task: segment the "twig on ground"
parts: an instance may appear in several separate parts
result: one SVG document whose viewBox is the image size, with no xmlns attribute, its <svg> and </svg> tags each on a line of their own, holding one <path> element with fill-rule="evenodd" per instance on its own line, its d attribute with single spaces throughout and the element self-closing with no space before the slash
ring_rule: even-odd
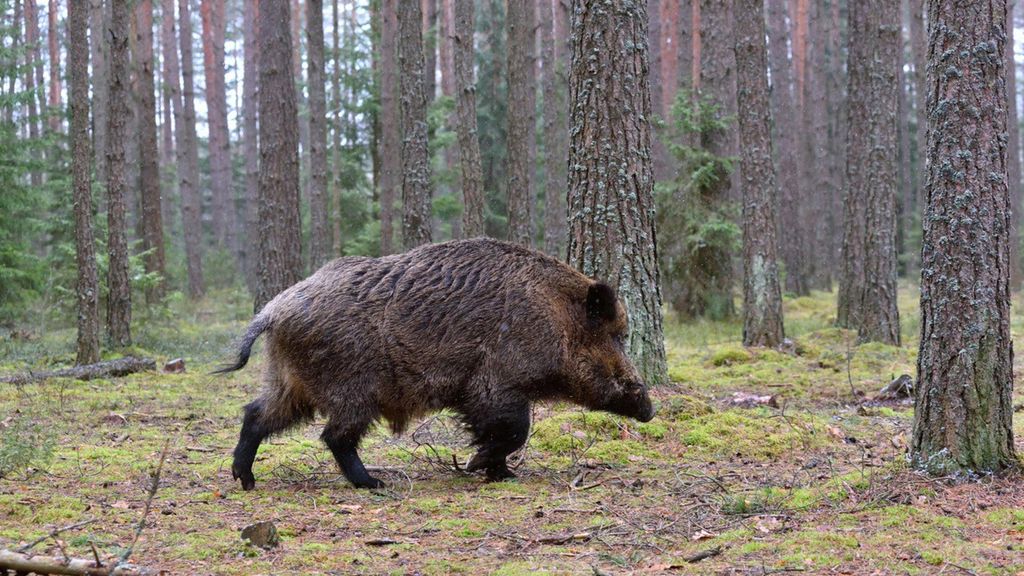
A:
<svg viewBox="0 0 1024 576">
<path fill-rule="evenodd" d="M 56 529 L 45 535 L 27 544 L 16 550 L 17 553 L 24 553 L 44 541 L 52 537 L 55 537 L 61 533 L 79 528 L 87 525 L 96 521 L 95 517 L 83 521 Z"/>
<path fill-rule="evenodd" d="M 142 532 L 146 525 L 146 521 L 150 511 L 153 498 L 154 498 L 159 486 L 159 481 L 163 465 L 165 461 L 169 447 L 170 437 L 165 442 L 157 467 L 151 478 L 151 484 L 148 491 L 148 494 L 143 513 L 135 532 L 134 538 L 129 546 L 122 555 L 120 559 L 121 562 L 126 562 L 132 553 L 137 542 Z"/>
</svg>

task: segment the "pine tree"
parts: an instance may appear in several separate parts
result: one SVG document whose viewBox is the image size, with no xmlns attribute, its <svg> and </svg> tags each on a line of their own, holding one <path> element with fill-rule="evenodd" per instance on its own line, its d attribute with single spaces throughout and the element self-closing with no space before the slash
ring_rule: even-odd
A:
<svg viewBox="0 0 1024 576">
<path fill-rule="evenodd" d="M 745 346 L 779 346 L 783 338 L 782 305 L 776 260 L 776 203 L 777 194 L 772 156 L 764 13 L 764 0 L 737 0 L 734 8 L 737 72 L 738 118 L 743 195 L 744 317 L 743 340 Z"/>
<path fill-rule="evenodd" d="M 127 138 L 127 122 L 130 115 L 129 58 L 129 7 L 127 2 L 115 2 L 112 7 L 111 20 L 108 36 L 110 40 L 109 101 L 106 156 L 107 160 L 108 262 L 107 335 L 110 344 L 117 348 L 129 347 L 132 343 L 130 328 L 132 309 L 125 210 L 127 184 L 125 158 L 125 150 Z"/>
<path fill-rule="evenodd" d="M 259 61 L 259 132 L 260 154 L 259 179 L 259 253 L 258 280 L 254 309 L 258 311 L 277 294 L 299 280 L 301 276 L 299 165 L 298 150 L 299 143 L 296 95 L 293 78 L 293 53 L 290 21 L 291 15 L 288 2 L 261 1 L 258 17 Z"/>
<path fill-rule="evenodd" d="M 928 157 L 921 280 L 921 332 L 911 453 L 912 463 L 935 474 L 982 474 L 1017 467 L 1012 424 L 1013 355 L 1010 328 L 1009 251 L 1010 217 L 1005 136 L 1007 129 L 1006 75 L 1003 43 L 1006 39 L 1006 0 L 977 0 L 970 10 L 940 0 L 928 0 L 929 41 L 928 80 Z M 971 142 L 970 152 L 964 150 L 964 142 Z"/>
<path fill-rule="evenodd" d="M 89 138 L 89 91 L 88 82 L 89 48 L 87 36 L 89 11 L 87 0 L 69 0 L 68 11 L 68 63 L 70 80 L 69 113 L 72 156 L 72 168 L 77 274 L 77 364 L 89 364 L 100 360 L 99 283 L 95 250 L 92 211 L 91 149 Z"/>
<path fill-rule="evenodd" d="M 431 241 L 431 175 L 427 137 L 426 97 L 424 85 L 424 60 L 422 34 L 422 19 L 418 2 L 408 2 L 398 12 L 398 59 L 399 63 L 402 122 L 404 137 L 402 143 L 402 162 L 403 244 L 406 250 Z"/>
<path fill-rule="evenodd" d="M 611 282 L 628 311 L 630 332 L 626 347 L 648 385 L 666 381 L 666 371 L 654 217 L 651 148 L 649 63 L 646 1 L 615 0 L 599 3 L 574 0 L 572 8 L 572 56 L 569 80 L 570 125 L 569 220 L 568 251 L 570 264 L 590 276 Z"/>
<path fill-rule="evenodd" d="M 308 82 L 309 95 L 311 172 L 310 177 L 310 259 L 313 270 L 318 268 L 329 259 L 332 244 L 328 216 L 329 207 L 327 193 L 327 123 L 325 97 L 323 7 L 322 0 L 307 0 L 307 28 Z"/>
<path fill-rule="evenodd" d="M 477 126 L 476 89 L 473 64 L 474 54 L 474 0 L 454 0 L 454 33 L 453 62 L 456 90 L 456 107 L 464 209 L 463 214 L 463 234 L 468 238 L 484 235 L 484 193 L 480 151 Z"/>
<path fill-rule="evenodd" d="M 507 0 L 508 13 L 506 21 L 508 28 L 508 100 L 509 104 L 507 153 L 508 171 L 508 237 L 510 241 L 528 246 L 532 245 L 534 190 L 533 184 L 536 90 L 534 51 L 535 42 L 536 0 Z"/>
</svg>

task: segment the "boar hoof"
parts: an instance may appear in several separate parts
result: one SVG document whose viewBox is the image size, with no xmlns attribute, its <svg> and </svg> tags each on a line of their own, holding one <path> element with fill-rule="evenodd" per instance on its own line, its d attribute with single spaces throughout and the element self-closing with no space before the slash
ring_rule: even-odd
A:
<svg viewBox="0 0 1024 576">
<path fill-rule="evenodd" d="M 249 491 L 255 488 L 255 480 L 252 472 L 239 472 L 233 465 L 232 470 L 232 475 L 234 480 L 241 480 L 243 490 Z"/>
<path fill-rule="evenodd" d="M 489 468 L 486 472 L 486 478 L 488 482 L 498 482 L 510 479 L 516 478 L 516 475 L 508 469 L 506 465 L 494 468 Z"/>
<path fill-rule="evenodd" d="M 352 481 L 352 483 L 356 488 L 365 489 L 377 489 L 386 487 L 385 483 L 378 479 L 367 475 L 366 478 Z"/>
</svg>

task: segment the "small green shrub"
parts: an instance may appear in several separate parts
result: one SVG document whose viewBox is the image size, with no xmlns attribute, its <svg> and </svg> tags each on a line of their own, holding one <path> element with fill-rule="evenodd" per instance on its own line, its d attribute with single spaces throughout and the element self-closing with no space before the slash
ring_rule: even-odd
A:
<svg viewBox="0 0 1024 576">
<path fill-rule="evenodd" d="M 38 426 L 23 418 L 17 418 L 0 432 L 0 478 L 6 478 L 28 467 L 45 468 L 51 462 L 55 445 L 55 440 L 46 427 Z"/>
</svg>

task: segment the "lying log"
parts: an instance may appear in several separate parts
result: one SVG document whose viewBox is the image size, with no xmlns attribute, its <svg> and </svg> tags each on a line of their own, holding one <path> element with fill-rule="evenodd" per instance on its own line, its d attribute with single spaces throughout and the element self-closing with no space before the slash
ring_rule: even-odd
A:
<svg viewBox="0 0 1024 576">
<path fill-rule="evenodd" d="M 0 573 L 6 574 L 8 570 L 20 574 L 56 575 L 77 576 L 149 576 L 159 574 L 159 571 L 149 569 L 129 564 L 111 564 L 107 566 L 98 566 L 95 560 L 40 556 L 33 556 L 8 550 L 0 550 Z"/>
<path fill-rule="evenodd" d="M 69 368 L 49 371 L 31 372 L 0 377 L 0 383 L 23 384 L 61 377 L 83 380 L 118 377 L 144 371 L 151 371 L 156 369 L 155 360 L 128 356 L 122 358 Z"/>
</svg>

